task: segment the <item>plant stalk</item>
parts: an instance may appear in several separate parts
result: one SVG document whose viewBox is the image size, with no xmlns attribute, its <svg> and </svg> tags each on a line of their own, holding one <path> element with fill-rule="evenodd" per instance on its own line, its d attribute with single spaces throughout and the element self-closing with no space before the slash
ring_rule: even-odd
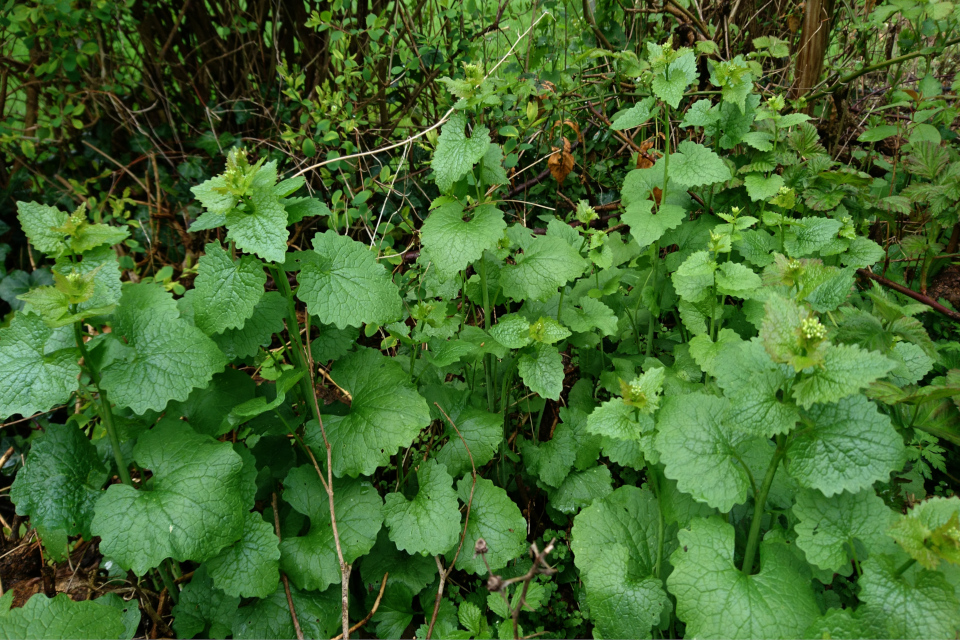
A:
<svg viewBox="0 0 960 640">
<path fill-rule="evenodd" d="M 784 436 L 778 436 L 777 446 L 758 494 L 755 497 L 755 507 L 748 538 L 742 568 L 743 573 L 750 575 L 759 543 L 759 536 L 761 523 L 764 513 L 765 503 L 779 464 L 785 452 L 785 440 Z"/>
</svg>

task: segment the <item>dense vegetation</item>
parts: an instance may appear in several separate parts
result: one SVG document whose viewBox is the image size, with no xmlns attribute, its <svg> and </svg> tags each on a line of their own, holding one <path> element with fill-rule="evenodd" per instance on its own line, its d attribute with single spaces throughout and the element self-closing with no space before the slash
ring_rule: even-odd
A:
<svg viewBox="0 0 960 640">
<path fill-rule="evenodd" d="M 960 631 L 960 147 L 957 137 L 960 5 L 935 0 L 622 3 L 613 1 L 387 2 L 9 0 L 0 13 L 3 49 L 0 76 L 0 277 L 0 479 L 0 637 L 313 637 L 520 638 L 524 637 L 955 638 Z"/>
</svg>

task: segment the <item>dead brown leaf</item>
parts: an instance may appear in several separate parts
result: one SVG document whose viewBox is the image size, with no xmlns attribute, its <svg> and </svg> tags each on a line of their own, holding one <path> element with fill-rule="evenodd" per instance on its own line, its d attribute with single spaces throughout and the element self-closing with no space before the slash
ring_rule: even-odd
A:
<svg viewBox="0 0 960 640">
<path fill-rule="evenodd" d="M 562 183 L 572 170 L 574 166 L 574 158 L 571 152 L 571 143 L 564 138 L 562 150 L 557 147 L 552 147 L 553 154 L 549 157 L 547 162 L 550 171 L 552 175 L 558 183 Z"/>
</svg>

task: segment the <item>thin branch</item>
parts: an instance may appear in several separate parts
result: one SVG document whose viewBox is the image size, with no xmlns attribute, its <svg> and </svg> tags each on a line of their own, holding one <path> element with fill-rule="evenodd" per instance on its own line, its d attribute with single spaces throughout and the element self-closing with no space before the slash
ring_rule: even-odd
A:
<svg viewBox="0 0 960 640">
<path fill-rule="evenodd" d="M 364 626 L 372 617 L 377 611 L 384 593 L 389 573 L 385 573 L 380 587 L 378 595 L 373 606 L 366 616 L 361 621 L 350 627 L 349 632 L 352 633 Z M 342 632 L 331 640 L 340 640 L 344 637 Z"/>
<path fill-rule="evenodd" d="M 285 573 L 281 570 L 280 576 L 283 583 L 289 609 L 297 640 L 305 640 L 296 614 L 288 579 Z M 277 495 L 274 491 L 272 495 L 272 505 L 274 514 L 275 528 L 276 534 L 278 538 L 278 543 L 281 539 L 281 531 Z"/>
</svg>

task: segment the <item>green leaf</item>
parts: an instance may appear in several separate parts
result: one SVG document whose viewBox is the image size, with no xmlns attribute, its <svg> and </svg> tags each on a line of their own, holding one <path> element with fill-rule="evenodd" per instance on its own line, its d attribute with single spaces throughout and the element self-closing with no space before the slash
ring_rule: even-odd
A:
<svg viewBox="0 0 960 640">
<path fill-rule="evenodd" d="M 227 368 L 222 372 L 215 375 L 207 387 L 195 389 L 184 402 L 172 402 L 168 407 L 169 412 L 182 416 L 199 433 L 217 437 L 231 430 L 231 424 L 224 421 L 224 416 L 229 414 L 231 410 L 256 395 L 256 384 L 248 374 L 233 368 Z"/>
<path fill-rule="evenodd" d="M 575 514 L 582 508 L 588 506 L 596 500 L 600 500 L 612 492 L 612 478 L 609 468 L 603 465 L 598 465 L 585 471 L 572 473 L 567 476 L 556 490 L 549 493 L 549 502 L 551 506 L 561 513 L 570 514 Z"/>
<path fill-rule="evenodd" d="M 679 55 L 654 76 L 651 86 L 652 92 L 676 109 L 679 105 L 687 86 L 696 81 L 698 77 L 696 66 L 696 57 L 691 49 L 681 49 L 675 52 Z M 660 46 L 653 43 L 648 43 L 648 48 L 652 62 L 663 54 L 658 52 Z"/>
<path fill-rule="evenodd" d="M 231 632 L 230 626 L 240 603 L 240 597 L 227 595 L 215 587 L 203 565 L 195 571 L 191 580 L 180 592 L 179 601 L 172 609 L 174 620 L 173 626 L 179 638 L 191 638 L 201 635 L 205 638 L 226 638 Z"/>
<path fill-rule="evenodd" d="M 490 144 L 485 152 L 481 166 L 482 168 L 481 179 L 484 184 L 489 186 L 498 185 L 509 185 L 509 179 L 503 166 L 504 154 L 502 147 L 495 144 Z"/>
<path fill-rule="evenodd" d="M 456 112 L 450 117 L 449 121 L 442 126 L 435 153 L 430 165 L 436 173 L 436 183 L 441 192 L 448 192 L 456 181 L 464 177 L 485 154 L 490 143 L 489 129 L 482 126 L 475 127 L 470 138 L 465 137 L 465 129 L 467 124 L 466 115 L 462 112 Z"/>
<path fill-rule="evenodd" d="M 518 362 L 518 372 L 521 378 L 530 389 L 542 397 L 555 400 L 559 399 L 563 384 L 564 372 L 562 359 L 557 348 L 551 345 L 538 343 L 534 345 L 532 351 L 523 353 Z"/>
<path fill-rule="evenodd" d="M 891 471 L 899 470 L 905 460 L 902 437 L 893 429 L 888 416 L 878 412 L 877 407 L 863 396 L 855 395 L 831 404 L 817 404 L 807 410 L 809 426 L 792 439 L 786 454 L 786 465 L 791 475 L 803 486 L 819 490 L 829 497 L 842 491 L 857 492 L 881 480 L 886 481 Z"/>
<path fill-rule="evenodd" d="M 385 574 L 389 574 L 387 582 L 406 585 L 414 593 L 420 592 L 433 581 L 438 570 L 434 558 L 428 556 L 412 555 L 398 550 L 393 542 L 389 540 L 387 528 L 382 528 L 378 535 L 377 541 L 369 554 L 365 556 L 359 567 L 363 583 L 377 590 Z"/>
<path fill-rule="evenodd" d="M 504 266 L 501 272 L 500 279 L 504 294 L 515 300 L 530 300 L 543 301 L 557 293 L 558 288 L 581 275 L 588 265 L 578 252 L 562 239 L 554 236 L 536 236 L 524 249 L 524 253 L 516 255 L 516 264 Z"/>
<path fill-rule="evenodd" d="M 23 468 L 17 474 L 10 492 L 10 497 L 20 515 L 30 516 L 32 525 L 41 533 L 62 530 L 69 536 L 78 535 L 90 540 L 90 522 L 93 516 L 95 504 L 108 477 L 107 471 L 101 463 L 95 447 L 75 424 L 61 425 L 51 423 L 33 443 Z"/>
<path fill-rule="evenodd" d="M 256 640 L 268 638 L 293 640 L 297 638 L 290 613 L 290 609 L 284 587 L 280 586 L 270 597 L 255 602 L 238 610 L 232 624 L 233 638 Z M 331 637 L 336 634 L 341 622 L 340 589 L 328 589 L 321 593 L 302 591 L 291 585 L 290 593 L 303 635 L 312 638 Z"/>
<path fill-rule="evenodd" d="M 206 386 L 214 374 L 222 370 L 227 362 L 215 343 L 198 329 L 180 318 L 175 301 L 159 284 L 136 284 L 125 288 L 118 307 L 113 317 L 113 330 L 111 337 L 118 355 L 103 368 L 101 384 L 118 406 L 129 407 L 139 415 L 148 410 L 162 411 L 170 400 L 184 401 L 193 388 Z"/>
<path fill-rule="evenodd" d="M 62 227 L 67 221 L 70 216 L 57 208 L 36 203 L 17 201 L 18 212 L 17 216 L 21 228 L 34 248 L 51 256 L 55 256 L 61 253 L 66 247 L 64 240 L 66 234 L 53 229 Z"/>
<path fill-rule="evenodd" d="M 761 278 L 750 268 L 743 264 L 731 262 L 725 262 L 719 266 L 715 275 L 717 294 L 728 295 L 743 299 L 749 299 L 762 285 Z"/>
<path fill-rule="evenodd" d="M 954 496 L 949 498 L 941 497 L 933 497 L 916 505 L 905 515 L 900 516 L 889 532 L 890 536 L 913 558 L 922 566 L 931 570 L 937 569 L 942 559 L 955 565 L 960 563 L 960 527 L 957 522 L 960 518 L 960 498 Z"/>
<path fill-rule="evenodd" d="M 579 301 L 565 305 L 561 311 L 560 318 L 573 332 L 587 332 L 597 329 L 603 336 L 611 336 L 617 333 L 618 319 L 611 308 L 602 302 L 588 296 L 583 296 Z"/>
<path fill-rule="evenodd" d="M 640 247 L 645 247 L 657 241 L 669 230 L 680 226 L 687 214 L 683 208 L 672 204 L 662 204 L 656 213 L 653 213 L 653 200 L 638 200 L 628 204 L 621 218 L 630 228 L 631 234 Z"/>
<path fill-rule="evenodd" d="M 829 609 L 827 613 L 815 620 L 808 628 L 803 637 L 813 639 L 831 638 L 839 640 L 844 639 L 854 640 L 859 639 L 880 638 L 885 636 L 886 632 L 879 626 L 871 623 L 862 615 L 864 608 L 855 613 L 851 613 L 851 609 Z"/>
<path fill-rule="evenodd" d="M 102 538 L 101 551 L 122 567 L 132 569 L 136 575 L 142 575 L 170 556 L 176 560 L 202 562 L 240 538 L 243 532 L 245 509 L 242 498 L 241 459 L 233 450 L 230 443 L 220 443 L 207 436 L 197 434 L 182 421 L 165 421 L 139 438 L 132 457 L 140 466 L 153 472 L 149 487 L 138 490 L 131 486 L 118 484 L 111 485 L 97 503 L 91 531 Z"/>
<path fill-rule="evenodd" d="M 284 481 L 283 499 L 297 511 L 310 518 L 310 531 L 304 536 L 284 538 L 280 544 L 280 567 L 297 587 L 306 590 L 324 590 L 331 584 L 340 584 L 341 576 L 331 522 L 328 496 L 313 465 L 305 465 L 291 470 Z M 352 563 L 358 558 L 367 554 L 374 545 L 382 525 L 382 500 L 374 487 L 367 481 L 347 479 L 334 481 L 334 505 L 344 562 Z"/>
<path fill-rule="evenodd" d="M 799 405 L 806 408 L 815 403 L 830 403 L 856 393 L 884 375 L 893 368 L 895 363 L 878 352 L 865 350 L 853 345 L 830 345 L 826 351 L 824 363 L 794 385 L 793 394 Z"/>
<path fill-rule="evenodd" d="M 840 221 L 829 218 L 806 217 L 789 227 L 784 236 L 784 246 L 789 256 L 797 258 L 813 254 L 825 246 L 835 238 L 843 225 Z"/>
<path fill-rule="evenodd" d="M 530 328 L 530 322 L 523 316 L 519 314 L 507 314 L 498 318 L 498 322 L 490 328 L 490 335 L 498 342 L 505 347 L 512 349 L 518 349 L 526 346 L 531 343 Z"/>
<path fill-rule="evenodd" d="M 331 325 L 318 326 L 319 335 L 311 342 L 310 349 L 314 360 L 323 364 L 337 359 L 348 353 L 357 342 L 359 335 L 359 329 L 352 327 L 341 329 Z"/>
<path fill-rule="evenodd" d="M 658 507 L 656 498 L 651 491 L 631 486 L 623 486 L 585 509 L 574 519 L 571 546 L 585 586 L 592 619 L 602 637 L 623 638 L 650 638 L 652 626 L 659 623 L 662 611 L 670 604 L 660 579 L 655 576 L 658 540 Z"/>
<path fill-rule="evenodd" d="M 455 415 L 448 407 L 444 407 L 457 426 L 472 455 L 474 463 L 478 468 L 492 460 L 500 445 L 503 435 L 503 418 L 501 414 L 474 408 L 468 408 Z M 462 441 L 453 428 L 448 426 L 445 433 L 447 440 L 437 455 L 437 461 L 445 465 L 452 477 L 457 477 L 471 470 L 470 458 Z"/>
<path fill-rule="evenodd" d="M 411 554 L 442 555 L 452 548 L 459 540 L 460 524 L 459 506 L 452 479 L 445 466 L 431 459 L 421 463 L 416 475 L 419 486 L 416 496 L 409 501 L 400 493 L 386 494 L 383 511 L 385 524 L 390 532 L 390 539 L 394 541 L 399 549 Z"/>
<path fill-rule="evenodd" d="M 735 505 L 745 501 L 750 484 L 749 475 L 739 460 L 741 447 L 750 437 L 725 425 L 723 421 L 729 406 L 726 400 L 698 392 L 680 396 L 667 397 L 658 415 L 656 446 L 666 467 L 664 472 L 667 477 L 676 480 L 680 490 L 690 494 L 697 500 L 726 513 Z"/>
<path fill-rule="evenodd" d="M 885 533 L 896 515 L 870 487 L 857 493 L 842 492 L 828 498 L 818 491 L 810 490 L 799 492 L 792 511 L 799 521 L 795 526 L 798 547 L 804 551 L 809 562 L 825 570 L 850 575 L 851 551 L 855 549 L 855 541 L 859 541 L 871 552 L 882 549 L 887 539 Z M 860 554 L 859 561 L 865 559 Z"/>
<path fill-rule="evenodd" d="M 493 205 L 480 205 L 467 212 L 469 220 L 464 221 L 464 207 L 457 201 L 450 201 L 433 210 L 421 228 L 421 237 L 424 248 L 438 270 L 442 280 L 447 280 L 455 276 L 473 262 L 480 258 L 485 249 L 495 249 L 506 228 L 502 212 Z"/>
<path fill-rule="evenodd" d="M 772 174 L 766 177 L 758 173 L 752 173 L 744 176 L 744 184 L 748 194 L 753 202 L 767 200 L 775 196 L 784 185 L 784 179 L 778 174 Z"/>
<path fill-rule="evenodd" d="M 328 440 L 335 451 L 333 471 L 338 476 L 372 475 L 378 467 L 386 465 L 394 454 L 402 447 L 408 447 L 430 421 L 430 414 L 426 403 L 410 382 L 409 376 L 396 360 L 386 357 L 371 349 L 363 348 L 336 361 L 329 375 L 352 396 L 349 414 L 342 416 L 325 416 L 324 423 Z M 322 450 L 324 445 L 318 425 L 312 420 L 307 426 L 305 437 L 307 443 Z"/>
<path fill-rule="evenodd" d="M 622 112 L 618 116 L 614 118 L 613 123 L 610 128 L 615 131 L 619 131 L 640 126 L 650 119 L 654 112 L 652 99 L 648 98 L 639 102 L 632 107 Z"/>
<path fill-rule="evenodd" d="M 314 252 L 305 252 L 301 258 L 302 268 L 298 276 L 299 286 L 295 295 L 307 305 L 308 311 L 323 323 L 335 325 L 340 329 L 365 324 L 386 325 L 401 316 L 401 303 L 398 291 L 384 266 L 377 263 L 376 256 L 363 244 L 330 230 L 316 235 L 313 240 Z"/>
<path fill-rule="evenodd" d="M 371 620 L 377 623 L 376 632 L 378 638 L 386 639 L 403 637 L 404 631 L 412 622 L 414 617 L 413 602 L 413 594 L 405 585 L 399 584 L 388 585 L 380 602 L 380 606 L 374 614 Z"/>
<path fill-rule="evenodd" d="M 726 181 L 732 177 L 728 168 L 721 158 L 713 151 L 703 145 L 689 141 L 683 141 L 678 146 L 678 150 L 670 156 L 669 176 L 671 181 L 675 181 L 682 186 L 688 188 L 708 185 Z"/>
<path fill-rule="evenodd" d="M 235 262 L 217 241 L 205 246 L 205 255 L 199 259 L 197 276 L 194 283 L 196 300 L 201 302 L 193 308 L 195 325 L 208 335 L 221 333 L 225 330 L 241 328 L 253 314 L 255 307 L 262 297 L 266 278 L 261 261 L 251 256 L 245 256 Z"/>
<path fill-rule="evenodd" d="M 712 373 L 717 379 L 717 383 L 730 400 L 726 422 L 751 435 L 769 437 L 791 431 L 799 420 L 799 412 L 794 404 L 779 397 L 778 392 L 794 379 L 794 372 L 791 366 L 773 363 L 757 337 L 749 342 L 738 342 L 726 348 L 715 358 Z M 700 335 L 693 340 L 701 340 Z M 691 341 L 691 354 L 694 349 Z"/>
<path fill-rule="evenodd" d="M 858 142 L 877 142 L 896 135 L 899 133 L 899 127 L 892 125 L 881 125 L 865 130 L 858 138 Z"/>
<path fill-rule="evenodd" d="M 861 588 L 860 600 L 886 629 L 886 638 L 947 638 L 955 635 L 960 625 L 960 602 L 953 586 L 949 584 L 943 573 L 921 569 L 909 571 L 900 576 L 895 575 L 900 562 L 890 556 L 880 555 L 863 562 L 863 575 L 858 582 Z"/>
<path fill-rule="evenodd" d="M 5 391 L 0 397 L 0 419 L 19 414 L 28 417 L 39 411 L 45 411 L 57 405 L 66 403 L 78 386 L 79 367 L 77 351 L 73 348 L 68 329 L 55 330 L 47 326 L 39 315 L 22 312 L 17 312 L 8 327 L 0 328 L 0 385 Z"/>
<path fill-rule="evenodd" d="M 279 582 L 279 541 L 274 530 L 274 526 L 264 521 L 260 514 L 249 511 L 244 518 L 243 531 L 240 539 L 204 563 L 215 586 L 230 596 L 255 597 L 265 598 L 275 591 Z"/>
<path fill-rule="evenodd" d="M 517 506 L 502 488 L 496 486 L 488 479 L 477 477 L 471 505 L 469 520 L 463 542 L 463 552 L 457 557 L 456 568 L 475 575 L 486 575 L 487 567 L 480 556 L 474 556 L 473 552 L 477 539 L 482 538 L 486 541 L 489 552 L 485 555 L 491 571 L 497 571 L 527 551 L 526 540 L 527 524 Z M 472 479 L 466 474 L 457 484 L 459 499 L 466 505 L 470 499 Z"/>
<path fill-rule="evenodd" d="M 654 430 L 654 421 L 650 415 L 639 413 L 635 407 L 629 404 L 622 398 L 614 398 L 603 403 L 589 414 L 587 429 L 592 434 L 624 440 L 639 440 L 642 434 Z"/>
<path fill-rule="evenodd" d="M 68 277 L 72 275 L 86 276 L 93 274 L 93 292 L 90 298 L 78 304 L 76 309 L 80 312 L 90 313 L 95 310 L 102 312 L 113 307 L 119 300 L 121 295 L 121 286 L 120 271 L 116 252 L 108 246 L 102 246 L 84 253 L 80 262 L 71 261 L 67 258 L 60 258 L 52 269 L 54 274 L 60 274 Z"/>
<path fill-rule="evenodd" d="M 307 218 L 318 217 L 325 217 L 331 214 L 329 207 L 324 203 L 318 199 L 310 197 L 300 197 L 296 198 L 284 198 L 281 202 L 286 211 L 288 226 L 293 225 Z"/>
<path fill-rule="evenodd" d="M 699 251 L 692 254 L 684 261 L 673 275 L 672 280 L 674 288 L 680 297 L 690 302 L 700 302 L 713 294 L 714 276 L 717 266 L 710 253 L 706 251 Z"/>
<path fill-rule="evenodd" d="M 279 198 L 267 187 L 254 187 L 244 210 L 237 208 L 232 209 L 226 213 L 225 223 L 228 230 L 227 239 L 233 241 L 238 249 L 255 254 L 267 262 L 283 263 L 289 235 L 287 213 Z"/>
<path fill-rule="evenodd" d="M 28 638 L 32 640 L 87 639 L 119 638 L 124 635 L 125 628 L 121 618 L 121 611 L 108 605 L 104 605 L 95 600 L 75 602 L 64 592 L 51 599 L 39 593 L 31 597 L 22 607 L 7 610 L 5 606 L 0 614 L 0 640 Z"/>
<path fill-rule="evenodd" d="M 721 329 L 718 334 L 717 341 L 713 341 L 709 335 L 699 335 L 692 338 L 689 343 L 690 354 L 703 371 L 715 377 L 719 377 L 718 373 L 725 359 L 722 355 L 726 349 L 735 347 L 743 341 L 736 332 L 731 329 Z"/>
<path fill-rule="evenodd" d="M 790 365 L 797 371 L 823 364 L 826 352 L 830 345 L 825 341 L 826 329 L 806 306 L 798 305 L 794 300 L 773 295 L 764 304 L 765 315 L 760 331 L 760 338 L 766 350 L 775 363 Z"/>
<path fill-rule="evenodd" d="M 241 359 L 256 355 L 259 348 L 267 346 L 271 343 L 273 335 L 281 333 L 284 328 L 284 320 L 286 316 L 286 301 L 280 293 L 275 291 L 271 291 L 264 294 L 254 308 L 252 316 L 246 320 L 242 328 L 234 329 L 228 329 L 211 337 L 229 360 Z"/>
<path fill-rule="evenodd" d="M 716 517 L 708 519 L 694 519 L 689 528 L 679 531 L 679 546 L 670 558 L 675 570 L 667 577 L 667 586 L 677 600 L 676 611 L 679 618 L 686 623 L 686 635 L 690 637 L 712 636 L 735 639 L 744 638 L 799 638 L 820 612 L 812 589 L 810 572 L 786 543 L 775 540 L 760 542 L 761 571 L 755 575 L 744 574 L 734 563 L 734 526 Z"/>
</svg>

